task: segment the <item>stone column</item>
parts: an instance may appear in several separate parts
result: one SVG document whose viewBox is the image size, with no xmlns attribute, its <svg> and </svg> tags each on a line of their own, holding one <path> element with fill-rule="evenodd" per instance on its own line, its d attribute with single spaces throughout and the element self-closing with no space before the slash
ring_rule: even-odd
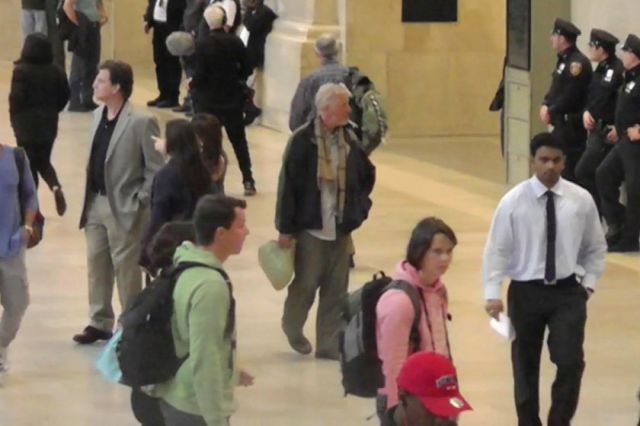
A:
<svg viewBox="0 0 640 426">
<path fill-rule="evenodd" d="M 313 48 L 316 38 L 325 33 L 332 33 L 341 36 L 338 15 L 338 8 L 339 0 L 275 0 L 267 3 L 278 13 L 279 17 L 274 26 L 274 30 L 267 39 L 265 67 L 262 79 L 262 102 L 263 108 L 262 125 L 282 131 L 288 131 L 288 123 L 290 102 L 300 79 L 318 67 L 319 63 Z"/>
</svg>

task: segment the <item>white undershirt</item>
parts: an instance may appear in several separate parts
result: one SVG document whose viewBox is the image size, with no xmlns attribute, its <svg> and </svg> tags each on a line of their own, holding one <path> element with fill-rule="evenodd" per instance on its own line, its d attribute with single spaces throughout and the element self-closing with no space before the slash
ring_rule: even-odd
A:
<svg viewBox="0 0 640 426">
<path fill-rule="evenodd" d="M 154 8 L 153 17 L 154 21 L 158 22 L 167 23 L 167 7 L 169 0 L 156 0 Z"/>
<path fill-rule="evenodd" d="M 494 215 L 484 252 L 483 269 L 483 276 L 485 299 L 501 299 L 501 281 L 506 277 L 519 281 L 526 281 L 543 279 L 546 259 L 546 187 L 534 176 L 511 189 L 501 200 Z M 560 280 L 584 269 L 582 285 L 594 290 L 598 279 L 604 270 L 607 245 L 602 231 L 596 206 L 590 194 L 582 188 L 561 178 L 553 188 L 557 227 L 556 242 L 556 275 Z"/>
</svg>

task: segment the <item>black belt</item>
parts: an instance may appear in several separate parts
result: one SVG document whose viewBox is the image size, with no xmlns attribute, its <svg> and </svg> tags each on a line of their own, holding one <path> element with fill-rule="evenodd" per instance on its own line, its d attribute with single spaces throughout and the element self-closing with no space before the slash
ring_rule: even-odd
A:
<svg viewBox="0 0 640 426">
<path fill-rule="evenodd" d="M 555 286 L 559 287 L 564 286 L 577 285 L 578 283 L 575 274 L 571 274 L 571 275 L 565 278 L 559 279 L 553 282 L 546 282 L 542 279 L 524 281 L 512 280 L 512 283 L 521 284 L 530 284 L 544 286 Z"/>
</svg>

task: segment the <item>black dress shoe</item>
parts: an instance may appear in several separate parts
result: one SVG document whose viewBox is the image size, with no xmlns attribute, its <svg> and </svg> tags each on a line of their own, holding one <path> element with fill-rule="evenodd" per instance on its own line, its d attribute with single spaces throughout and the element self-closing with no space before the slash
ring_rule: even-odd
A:
<svg viewBox="0 0 640 426">
<path fill-rule="evenodd" d="M 156 108 L 173 108 L 178 106 L 179 105 L 177 100 L 170 100 L 166 99 L 158 102 L 155 105 Z"/>
<path fill-rule="evenodd" d="M 296 337 L 291 337 L 287 335 L 287 338 L 290 345 L 295 351 L 301 354 L 306 355 L 311 353 L 313 349 L 311 344 L 309 340 L 305 336 L 301 335 Z"/>
<path fill-rule="evenodd" d="M 159 102 L 163 101 L 163 98 L 160 96 L 158 96 L 158 97 L 154 99 L 147 102 L 147 106 L 151 107 L 155 107 Z"/>
<path fill-rule="evenodd" d="M 98 105 L 94 103 L 90 104 L 71 104 L 67 107 L 67 111 L 72 112 L 88 112 L 92 111 L 96 109 Z"/>
<path fill-rule="evenodd" d="M 73 340 L 77 343 L 82 344 L 91 344 L 99 340 L 108 340 L 112 337 L 113 333 L 110 331 L 106 331 L 98 329 L 92 326 L 87 326 L 82 333 L 73 336 Z"/>
</svg>

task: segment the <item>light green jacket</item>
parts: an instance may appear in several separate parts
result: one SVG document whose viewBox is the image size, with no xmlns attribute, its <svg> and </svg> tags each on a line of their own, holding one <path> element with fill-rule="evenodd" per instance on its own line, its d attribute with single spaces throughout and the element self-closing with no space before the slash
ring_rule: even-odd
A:
<svg viewBox="0 0 640 426">
<path fill-rule="evenodd" d="M 224 334 L 230 302 L 230 297 L 227 286 L 222 276 L 216 271 L 207 268 L 195 267 L 187 270 L 180 275 L 174 290 L 174 313 L 172 317 L 172 332 L 178 357 L 188 356 L 173 379 L 154 388 L 153 395 L 159 396 L 172 406 L 182 411 L 204 417 L 208 426 L 228 426 L 228 419 L 235 410 L 233 394 L 237 379 L 237 372 L 229 366 L 232 361 L 235 367 L 235 351 L 230 338 L 225 339 Z M 176 251 L 174 258 L 175 263 L 191 261 L 222 268 L 221 262 L 211 253 L 200 248 L 186 241 Z M 235 329 L 232 338 L 235 340 Z"/>
</svg>

